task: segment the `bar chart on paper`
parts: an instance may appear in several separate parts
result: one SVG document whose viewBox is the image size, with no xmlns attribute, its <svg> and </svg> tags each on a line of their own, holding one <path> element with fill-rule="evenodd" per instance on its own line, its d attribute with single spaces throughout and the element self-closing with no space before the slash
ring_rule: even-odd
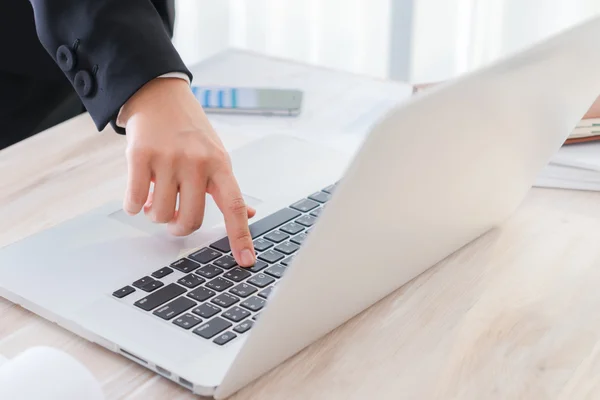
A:
<svg viewBox="0 0 600 400">
<path fill-rule="evenodd" d="M 377 79 L 345 72 L 277 59 L 238 50 L 230 50 L 205 61 L 192 68 L 198 87 L 234 87 L 242 90 L 249 87 L 299 90 L 303 92 L 302 110 L 300 115 L 292 117 L 271 117 L 265 118 L 248 115 L 210 115 L 209 119 L 217 131 L 243 131 L 245 135 L 263 136 L 270 134 L 281 134 L 294 136 L 312 142 L 328 146 L 344 152 L 354 152 L 362 142 L 372 125 L 388 111 L 395 106 L 410 98 L 412 93 L 412 86 L 405 83 Z M 208 93 L 207 103 L 219 103 L 218 93 Z M 224 95 L 223 101 L 232 98 Z"/>
</svg>

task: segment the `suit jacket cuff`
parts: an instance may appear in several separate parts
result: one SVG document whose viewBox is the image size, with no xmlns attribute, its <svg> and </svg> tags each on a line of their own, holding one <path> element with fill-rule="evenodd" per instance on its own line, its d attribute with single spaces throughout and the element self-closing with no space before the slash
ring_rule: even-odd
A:
<svg viewBox="0 0 600 400">
<path fill-rule="evenodd" d="M 73 86 L 93 120 L 98 130 L 102 130 L 109 122 L 116 127 L 115 120 L 123 104 L 146 83 L 159 76 L 173 72 L 183 74 L 191 81 L 192 76 L 175 49 L 159 15 L 149 0 L 30 0 L 33 6 L 38 35 L 42 44 L 62 70 Z"/>
</svg>

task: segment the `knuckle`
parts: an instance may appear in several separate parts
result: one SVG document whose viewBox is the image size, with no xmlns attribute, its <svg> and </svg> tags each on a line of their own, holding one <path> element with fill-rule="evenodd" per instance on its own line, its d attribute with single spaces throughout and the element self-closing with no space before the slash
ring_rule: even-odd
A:
<svg viewBox="0 0 600 400">
<path fill-rule="evenodd" d="M 248 229 L 240 229 L 235 232 L 234 237 L 235 241 L 239 242 L 250 241 L 251 241 L 251 235 Z"/>
<path fill-rule="evenodd" d="M 197 151 L 187 157 L 187 159 L 190 159 L 196 167 L 202 168 L 206 167 L 209 163 L 210 159 L 205 152 L 201 151 Z"/>
<path fill-rule="evenodd" d="M 186 234 L 190 234 L 198 230 L 202 225 L 202 221 L 191 221 L 183 220 L 185 221 L 180 221 L 178 224 L 180 228 L 180 230 Z"/>
<path fill-rule="evenodd" d="M 129 189 L 127 198 L 128 200 L 132 205 L 139 206 L 143 205 L 147 199 L 147 193 L 144 193 L 143 189 L 136 185 L 132 185 Z"/>
<path fill-rule="evenodd" d="M 127 197 L 123 203 L 123 210 L 130 214 L 136 214 L 140 211 L 142 206 L 131 201 L 132 200 L 128 198 Z"/>
<path fill-rule="evenodd" d="M 229 206 L 229 211 L 234 215 L 238 216 L 243 215 L 241 216 L 246 216 L 247 212 L 247 207 L 244 200 L 241 196 L 237 196 L 239 197 L 235 197 L 230 201 Z"/>
<path fill-rule="evenodd" d="M 152 214 L 152 219 L 154 222 L 161 223 L 165 223 L 170 222 L 173 218 L 174 214 L 174 210 L 155 210 Z"/>
<path fill-rule="evenodd" d="M 157 158 L 164 164 L 173 164 L 182 156 L 176 151 L 175 151 L 168 149 L 163 149 L 159 151 L 158 151 L 156 155 Z"/>
<path fill-rule="evenodd" d="M 126 150 L 126 157 L 135 164 L 145 162 L 151 158 L 153 154 L 153 150 L 151 148 L 144 146 L 134 145 L 132 146 L 128 146 Z"/>
<path fill-rule="evenodd" d="M 229 167 L 231 163 L 229 154 L 224 148 L 218 147 L 211 151 L 211 161 L 215 163 L 219 168 L 220 169 L 224 167 Z"/>
<path fill-rule="evenodd" d="M 204 150 L 196 148 L 184 148 L 179 151 L 175 156 L 178 161 L 183 164 L 196 169 L 201 169 L 205 167 L 208 163 L 209 159 L 204 151 Z"/>
</svg>

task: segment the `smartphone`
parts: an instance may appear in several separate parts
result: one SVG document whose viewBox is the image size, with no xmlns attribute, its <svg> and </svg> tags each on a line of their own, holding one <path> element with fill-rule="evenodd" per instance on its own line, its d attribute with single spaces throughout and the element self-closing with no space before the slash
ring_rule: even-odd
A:
<svg viewBox="0 0 600 400">
<path fill-rule="evenodd" d="M 192 86 L 192 91 L 207 113 L 233 113 L 267 115 L 296 116 L 300 113 L 302 102 L 302 92 L 298 90 L 288 89 L 284 89 L 229 87 L 216 87 Z"/>
</svg>

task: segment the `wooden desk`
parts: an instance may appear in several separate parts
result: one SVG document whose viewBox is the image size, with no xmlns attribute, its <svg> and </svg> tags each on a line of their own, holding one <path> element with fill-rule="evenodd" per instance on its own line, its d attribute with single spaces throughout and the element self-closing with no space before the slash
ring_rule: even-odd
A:
<svg viewBox="0 0 600 400">
<path fill-rule="evenodd" d="M 468 399 L 499 398 L 552 399 L 598 398 L 600 388 L 600 194 L 533 189 L 512 220 L 458 252 L 238 393 L 234 399 L 392 399 L 459 398 Z M 0 153 L 0 247 L 123 195 L 125 178 L 124 138 L 109 131 L 96 134 L 90 119 L 86 114 Z M 0 299 L 0 354 L 11 357 L 34 345 L 50 345 L 66 351 L 84 363 L 102 384 L 108 399 L 193 399 L 191 393 L 118 355 L 90 343 L 6 301 Z M 225 143 L 230 148 L 243 142 L 243 137 L 224 136 Z"/>
</svg>

